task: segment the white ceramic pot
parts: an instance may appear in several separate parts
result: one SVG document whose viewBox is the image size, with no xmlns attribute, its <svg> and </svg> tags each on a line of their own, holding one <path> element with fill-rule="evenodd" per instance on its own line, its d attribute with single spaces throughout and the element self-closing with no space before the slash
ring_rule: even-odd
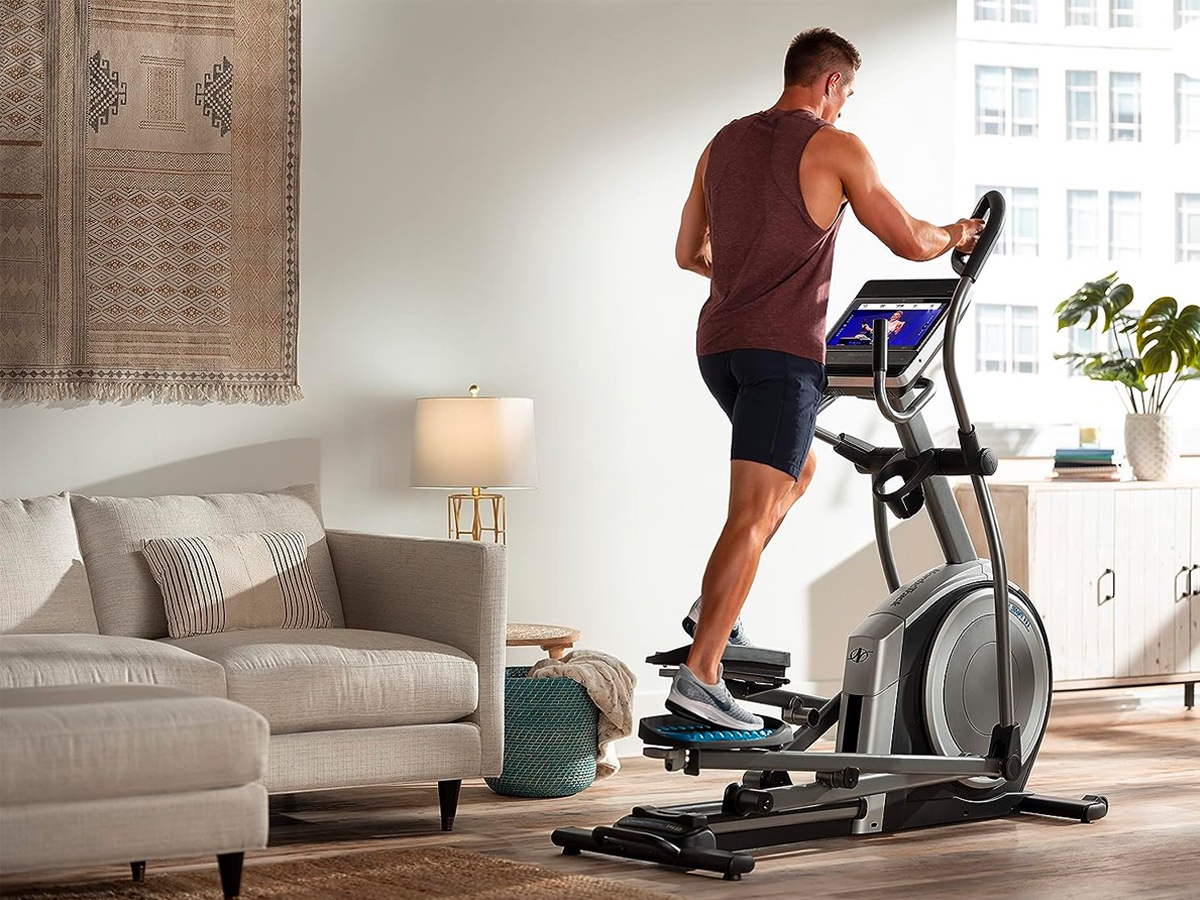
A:
<svg viewBox="0 0 1200 900">
<path fill-rule="evenodd" d="M 1161 481 L 1169 479 L 1179 453 L 1173 420 L 1167 416 L 1159 414 L 1127 414 L 1124 427 L 1126 456 L 1138 481 Z"/>
</svg>

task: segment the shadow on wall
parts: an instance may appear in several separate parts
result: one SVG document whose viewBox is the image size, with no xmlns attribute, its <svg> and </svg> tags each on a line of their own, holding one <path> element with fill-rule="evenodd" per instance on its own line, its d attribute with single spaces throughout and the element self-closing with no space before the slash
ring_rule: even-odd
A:
<svg viewBox="0 0 1200 900">
<path fill-rule="evenodd" d="M 885 599 L 887 591 L 875 543 L 871 543 L 860 549 L 838 566 L 815 581 L 810 588 L 809 599 L 810 621 L 807 629 L 809 670 L 812 680 L 840 682 L 848 637 L 867 615 Z M 893 526 L 890 531 L 900 577 L 904 582 L 944 561 L 927 515 L 923 511 L 917 516 Z"/>
<path fill-rule="evenodd" d="M 171 494 L 198 494 L 272 490 L 295 484 L 318 483 L 320 479 L 320 441 L 315 438 L 298 438 L 241 447 L 167 464 L 105 481 L 69 488 L 72 492 L 87 495 L 132 497 Z"/>
</svg>

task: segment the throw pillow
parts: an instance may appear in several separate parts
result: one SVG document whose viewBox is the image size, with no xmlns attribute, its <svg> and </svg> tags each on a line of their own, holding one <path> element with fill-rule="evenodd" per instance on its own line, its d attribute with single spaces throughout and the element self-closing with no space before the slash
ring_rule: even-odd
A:
<svg viewBox="0 0 1200 900">
<path fill-rule="evenodd" d="M 197 537 L 151 539 L 143 542 L 143 554 L 162 593 L 169 633 L 172 638 L 256 628 L 331 628 L 331 619 L 321 604 L 309 570 L 305 537 L 299 532 L 268 532 Z"/>
</svg>

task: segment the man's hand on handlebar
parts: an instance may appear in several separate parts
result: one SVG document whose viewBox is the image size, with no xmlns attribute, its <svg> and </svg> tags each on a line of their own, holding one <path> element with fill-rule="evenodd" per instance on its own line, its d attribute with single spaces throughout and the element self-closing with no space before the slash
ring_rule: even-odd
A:
<svg viewBox="0 0 1200 900">
<path fill-rule="evenodd" d="M 968 254 L 973 251 L 980 235 L 985 225 L 985 219 L 960 219 L 952 228 L 952 234 L 954 229 L 958 229 L 959 238 L 954 245 L 954 249 L 963 253 Z"/>
</svg>

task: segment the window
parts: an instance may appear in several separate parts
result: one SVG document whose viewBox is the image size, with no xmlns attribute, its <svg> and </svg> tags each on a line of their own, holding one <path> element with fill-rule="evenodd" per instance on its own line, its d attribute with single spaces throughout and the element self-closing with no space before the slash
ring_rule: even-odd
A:
<svg viewBox="0 0 1200 900">
<path fill-rule="evenodd" d="M 1020 256 L 1038 256 L 1038 192 L 1036 188 L 1025 188 L 982 186 L 976 186 L 976 197 L 981 196 L 989 190 L 995 190 L 1004 195 L 1007 209 L 1007 226 L 1002 232 L 993 249 L 993 253 Z"/>
<path fill-rule="evenodd" d="M 1200 21 L 1200 0 L 1175 0 L 1175 20 L 1174 24 L 1176 29 L 1180 28 L 1193 22 Z"/>
<path fill-rule="evenodd" d="M 1037 307 L 993 304 L 980 304 L 976 307 L 977 371 L 982 372 L 1036 374 L 1038 370 L 1037 343 L 1040 313 Z"/>
<path fill-rule="evenodd" d="M 1110 77 L 1110 141 L 1141 141 L 1140 74 L 1133 73 L 1111 72 Z"/>
<path fill-rule="evenodd" d="M 1016 23 L 1029 23 L 1031 24 L 1036 22 L 1036 4 L 1037 0 L 1010 0 L 1009 15 L 1010 13 L 1010 21 Z"/>
<path fill-rule="evenodd" d="M 1141 249 L 1141 192 L 1115 192 L 1109 192 L 1109 260 L 1126 260 L 1139 258 Z"/>
<path fill-rule="evenodd" d="M 1138 26 L 1138 17 L 1137 0 L 1110 0 L 1109 26 L 1113 28 L 1133 28 Z"/>
<path fill-rule="evenodd" d="M 1037 0 L 975 0 L 975 21 L 989 21 L 1021 23 L 1036 23 L 1036 6 Z"/>
<path fill-rule="evenodd" d="M 1107 352 L 1113 349 L 1112 333 L 1103 329 L 1103 318 L 1090 329 L 1078 326 L 1067 329 L 1068 339 L 1068 348 L 1070 352 L 1085 353 L 1096 353 Z M 1068 376 L 1082 376 L 1083 372 L 1071 365 L 1068 369 Z"/>
<path fill-rule="evenodd" d="M 1095 140 L 1097 136 L 1097 73 L 1086 71 L 1068 71 L 1066 75 L 1067 129 L 1067 140 Z"/>
<path fill-rule="evenodd" d="M 1037 69 L 988 66 L 976 66 L 976 134 L 1032 137 L 1037 135 Z"/>
<path fill-rule="evenodd" d="M 1099 192 L 1094 190 L 1068 190 L 1067 195 L 1068 223 L 1068 258 L 1097 258 L 1100 254 L 1100 221 Z"/>
<path fill-rule="evenodd" d="M 1005 12 L 1006 0 L 975 0 L 975 21 L 1005 21 Z"/>
<path fill-rule="evenodd" d="M 1066 0 L 1066 26 L 1095 26 L 1097 22 L 1096 0 Z"/>
<path fill-rule="evenodd" d="M 1186 143 L 1192 141 L 1200 141 L 1200 78 L 1194 78 L 1177 73 L 1175 77 L 1176 85 L 1175 110 L 1176 114 L 1176 143 Z"/>
<path fill-rule="evenodd" d="M 1176 194 L 1177 215 L 1176 258 L 1177 262 L 1200 262 L 1200 194 L 1184 194 Z"/>
</svg>

